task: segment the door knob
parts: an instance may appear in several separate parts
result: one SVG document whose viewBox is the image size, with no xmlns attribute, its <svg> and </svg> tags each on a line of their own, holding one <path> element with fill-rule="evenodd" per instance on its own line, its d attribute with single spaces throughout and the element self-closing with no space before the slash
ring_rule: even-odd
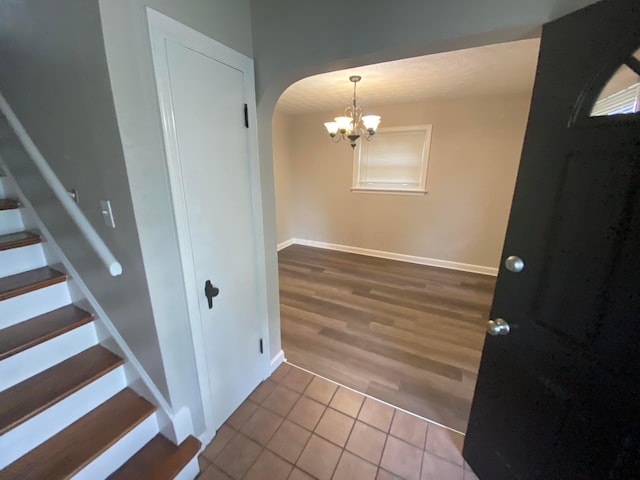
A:
<svg viewBox="0 0 640 480">
<path fill-rule="evenodd" d="M 213 305 L 213 298 L 217 296 L 219 294 L 219 290 L 218 288 L 213 286 L 210 280 L 207 280 L 205 283 L 204 293 L 207 298 L 208 302 L 209 309 L 212 309 Z"/>
<path fill-rule="evenodd" d="M 524 268 L 524 261 L 520 257 L 516 256 L 510 256 L 504 261 L 505 266 L 508 270 L 512 272 L 517 273 L 521 272 Z"/>
<path fill-rule="evenodd" d="M 501 335 L 505 335 L 509 334 L 510 330 L 510 326 L 504 319 L 500 318 L 496 318 L 495 320 L 489 320 L 487 330 L 489 334 L 494 336 Z"/>
</svg>

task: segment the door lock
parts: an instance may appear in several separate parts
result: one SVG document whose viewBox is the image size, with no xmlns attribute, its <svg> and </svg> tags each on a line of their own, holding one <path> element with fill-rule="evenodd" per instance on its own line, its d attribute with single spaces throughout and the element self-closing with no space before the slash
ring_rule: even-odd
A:
<svg viewBox="0 0 640 480">
<path fill-rule="evenodd" d="M 218 296 L 219 292 L 220 292 L 218 288 L 213 286 L 210 280 L 207 280 L 205 283 L 204 293 L 207 298 L 208 302 L 209 309 L 212 309 L 213 305 L 213 299 L 214 297 Z"/>
</svg>

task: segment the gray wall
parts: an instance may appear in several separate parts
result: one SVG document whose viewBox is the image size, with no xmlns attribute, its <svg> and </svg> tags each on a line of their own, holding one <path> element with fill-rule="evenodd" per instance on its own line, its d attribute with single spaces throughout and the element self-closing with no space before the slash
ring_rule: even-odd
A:
<svg viewBox="0 0 640 480">
<path fill-rule="evenodd" d="M 271 122 L 275 105 L 282 92 L 294 82 L 309 75 L 407 57 L 530 37 L 538 33 L 537 26 L 594 2 L 590 0 L 451 0 L 446 2 L 435 0 L 371 0 L 367 2 L 276 0 L 251 0 L 251 9 L 258 98 L 259 150 L 262 172 L 263 215 L 266 249 L 271 351 L 273 355 L 280 350 L 276 234 Z"/>
<path fill-rule="evenodd" d="M 294 174 L 294 166 L 292 162 L 291 145 L 293 138 L 290 134 L 291 129 L 294 125 L 293 121 L 294 117 L 275 111 L 273 117 L 273 156 L 274 174 L 277 239 L 278 243 L 286 241 L 296 236 L 295 223 L 293 215 L 295 202 L 293 194 L 295 181 Z M 296 130 L 299 125 L 295 124 Z"/>
<path fill-rule="evenodd" d="M 97 1 L 77 0 L 26 0 L 22 1 L 0 0 L 0 89 L 64 185 L 78 189 L 81 208 L 123 266 L 124 272 L 120 277 L 112 278 L 66 214 L 28 160 L 16 157 L 20 152 L 9 153 L 6 157 L 13 172 L 43 220 L 164 396 L 169 394 L 154 322 L 121 144 L 116 121 L 105 56 Z M 111 200 L 117 228 L 109 229 L 102 221 L 99 205 L 101 199 Z M 9 143 L 2 147 L 13 148 Z"/>
<path fill-rule="evenodd" d="M 162 357 L 165 365 L 169 391 L 173 404 L 190 406 L 197 434 L 203 430 L 204 423 L 190 327 L 187 316 L 186 299 L 183 282 L 168 179 L 145 7 L 150 7 L 173 18 L 246 55 L 251 56 L 251 21 L 248 0 L 99 0 L 111 83 L 135 214 Z"/>
<path fill-rule="evenodd" d="M 179 2 L 167 0 L 58 0 L 54 2 L 42 0 L 0 0 L 0 88 L 63 183 L 78 190 L 83 211 L 123 265 L 124 275 L 114 279 L 109 276 L 29 163 L 16 158 L 11 171 L 22 179 L 22 186 L 43 219 L 153 380 L 175 410 L 185 406 L 191 410 L 196 434 L 204 431 L 204 418 L 181 277 L 176 236 L 174 231 L 149 43 L 145 7 L 150 6 L 186 24 L 247 55 L 252 54 L 251 23 L 248 0 L 184 0 Z M 113 230 L 103 225 L 98 203 L 102 198 L 112 201 L 117 228 Z"/>
</svg>

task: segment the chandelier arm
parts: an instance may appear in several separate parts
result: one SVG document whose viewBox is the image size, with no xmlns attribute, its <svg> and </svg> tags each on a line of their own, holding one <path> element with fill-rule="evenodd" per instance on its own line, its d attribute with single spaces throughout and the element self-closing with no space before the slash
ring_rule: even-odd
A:
<svg viewBox="0 0 640 480">
<path fill-rule="evenodd" d="M 373 137 L 381 117 L 373 115 L 373 124 L 369 118 L 368 123 L 373 126 L 368 127 L 363 122 L 363 112 L 362 108 L 357 101 L 357 84 L 361 79 L 359 75 L 354 75 L 348 78 L 354 83 L 353 96 L 351 104 L 346 107 L 344 111 L 344 117 L 336 117 L 334 122 L 327 122 L 325 125 L 334 143 L 338 143 L 341 139 L 349 142 L 353 148 L 355 148 L 357 140 L 362 137 L 366 138 L 369 142 Z"/>
</svg>

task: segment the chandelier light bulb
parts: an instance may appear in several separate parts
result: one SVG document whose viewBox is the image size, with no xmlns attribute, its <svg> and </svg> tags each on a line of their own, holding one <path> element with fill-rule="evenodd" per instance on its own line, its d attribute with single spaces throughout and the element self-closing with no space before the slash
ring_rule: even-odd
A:
<svg viewBox="0 0 640 480">
<path fill-rule="evenodd" d="M 334 121 L 335 122 L 328 122 L 324 123 L 325 126 L 328 132 L 331 137 L 335 137 L 339 129 L 338 123 Z"/>
<path fill-rule="evenodd" d="M 337 123 L 339 131 L 342 133 L 347 133 L 351 131 L 352 127 L 352 117 L 343 116 L 341 117 L 337 117 L 335 118 L 335 122 Z"/>
<path fill-rule="evenodd" d="M 357 95 L 356 88 L 357 84 L 362 78 L 357 75 L 349 76 L 349 79 L 353 84 L 353 97 L 352 104 L 347 107 L 343 116 L 336 117 L 333 122 L 328 122 L 324 123 L 326 129 L 330 136 L 336 142 L 343 140 L 347 140 L 354 149 L 358 141 L 362 136 L 367 140 L 371 140 L 375 134 L 380 122 L 381 117 L 377 115 L 369 115 L 363 116 L 361 107 L 357 101 Z"/>
<path fill-rule="evenodd" d="M 380 122 L 381 118 L 380 116 L 376 115 L 367 115 L 362 117 L 362 121 L 367 131 L 372 134 L 376 131 Z"/>
</svg>

